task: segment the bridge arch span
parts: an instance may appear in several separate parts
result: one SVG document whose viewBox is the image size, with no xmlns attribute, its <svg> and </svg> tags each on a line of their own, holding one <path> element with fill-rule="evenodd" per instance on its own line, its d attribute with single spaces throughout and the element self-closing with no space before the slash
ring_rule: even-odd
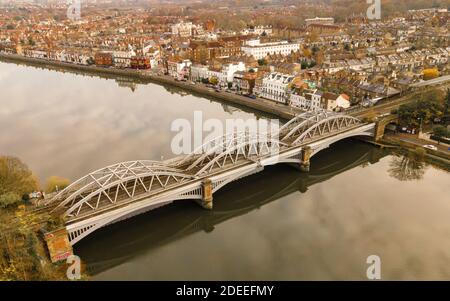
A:
<svg viewBox="0 0 450 301">
<path fill-rule="evenodd" d="M 357 119 L 357 118 L 345 115 L 333 115 L 317 122 L 310 126 L 297 137 L 295 139 L 291 144 L 296 145 L 301 144 L 305 142 L 309 139 L 313 139 L 319 136 L 324 136 L 338 132 L 361 124 L 361 120 Z M 302 126 L 302 122 L 298 127 Z"/>
<path fill-rule="evenodd" d="M 120 202 L 123 194 L 127 198 L 132 199 L 141 198 L 156 193 L 170 185 L 184 183 L 194 178 L 192 175 L 185 174 L 182 170 L 176 169 L 165 165 L 159 162 L 149 161 L 128 161 L 130 162 L 119 163 L 96 171 L 76 181 L 54 197 L 53 202 L 59 202 L 52 212 L 58 212 L 63 211 L 63 216 L 68 217 L 78 216 L 82 209 L 92 212 L 99 210 L 112 204 L 114 205 Z"/>
<path fill-rule="evenodd" d="M 369 124 L 364 126 L 338 135 L 332 136 L 322 141 L 315 143 L 311 144 L 310 146 L 312 150 L 310 157 L 314 156 L 321 151 L 328 148 L 333 144 L 340 141 L 350 138 L 355 137 L 369 137 L 369 138 L 373 137 L 375 129 L 375 124 Z"/>
<path fill-rule="evenodd" d="M 72 229 L 70 223 L 66 228 L 69 234 L 69 240 L 72 246 L 74 245 L 94 232 L 104 227 L 133 217 L 146 212 L 171 203 L 175 201 L 182 200 L 200 200 L 202 196 L 197 196 L 193 195 L 191 196 L 182 195 L 169 198 L 152 201 L 152 203 L 143 208 L 139 209 L 130 210 L 129 212 L 121 212 L 116 215 L 104 217 L 101 220 L 95 219 L 90 224 L 88 220 L 83 226 L 78 225 Z"/>
</svg>

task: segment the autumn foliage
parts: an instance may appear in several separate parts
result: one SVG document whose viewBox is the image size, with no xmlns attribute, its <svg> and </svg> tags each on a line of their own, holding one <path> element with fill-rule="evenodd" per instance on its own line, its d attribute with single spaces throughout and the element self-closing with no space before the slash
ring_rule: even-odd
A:
<svg viewBox="0 0 450 301">
<path fill-rule="evenodd" d="M 424 69 L 423 72 L 423 76 L 424 80 L 428 80 L 433 79 L 439 77 L 439 71 L 435 68 L 431 68 L 433 69 Z"/>
</svg>

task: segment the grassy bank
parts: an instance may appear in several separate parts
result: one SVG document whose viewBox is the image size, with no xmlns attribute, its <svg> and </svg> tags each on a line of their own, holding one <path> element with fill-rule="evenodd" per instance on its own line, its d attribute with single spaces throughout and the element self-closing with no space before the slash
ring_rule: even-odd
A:
<svg viewBox="0 0 450 301">
<path fill-rule="evenodd" d="M 40 230 L 42 226 L 42 218 L 29 211 L 25 205 L 11 206 L 0 211 L 0 280 L 6 281 L 27 280 L 61 280 L 66 279 L 66 264 L 63 263 L 55 265 L 50 262 L 45 243 L 40 234 Z"/>
</svg>

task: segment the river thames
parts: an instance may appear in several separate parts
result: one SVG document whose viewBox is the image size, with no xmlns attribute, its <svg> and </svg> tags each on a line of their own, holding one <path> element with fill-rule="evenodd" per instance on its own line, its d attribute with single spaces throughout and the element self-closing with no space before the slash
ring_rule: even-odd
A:
<svg viewBox="0 0 450 301">
<path fill-rule="evenodd" d="M 310 173 L 302 173 L 289 166 L 273 166 L 260 173 L 229 185 L 214 195 L 214 209 L 206 212 L 193 202 L 181 201 L 105 228 L 93 234 L 75 246 L 75 253 L 80 256 L 94 280 L 366 280 L 367 258 L 371 255 L 379 255 L 383 280 L 449 279 L 450 272 L 450 173 L 412 157 L 390 153 L 356 140 L 347 140 L 336 144 L 312 159 Z M 141 159 L 159 160 L 173 157 L 170 145 L 175 133 L 170 130 L 171 123 L 178 118 L 193 120 L 194 111 L 202 111 L 205 118 L 266 118 L 259 114 L 155 84 L 137 84 L 124 79 L 120 81 L 0 62 L 0 154 L 18 157 L 29 166 L 44 185 L 48 177 L 55 175 L 74 180 L 96 169 L 118 162 Z"/>
</svg>

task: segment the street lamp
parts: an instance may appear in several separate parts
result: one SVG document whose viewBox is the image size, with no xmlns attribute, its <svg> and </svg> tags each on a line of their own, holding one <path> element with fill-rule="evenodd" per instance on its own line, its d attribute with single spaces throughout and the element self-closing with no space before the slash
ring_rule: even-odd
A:
<svg viewBox="0 0 450 301">
<path fill-rule="evenodd" d="M 418 117 L 418 121 L 419 119 L 420 121 L 419 133 L 423 132 L 422 131 L 422 124 L 423 118 L 422 117 Z"/>
</svg>

